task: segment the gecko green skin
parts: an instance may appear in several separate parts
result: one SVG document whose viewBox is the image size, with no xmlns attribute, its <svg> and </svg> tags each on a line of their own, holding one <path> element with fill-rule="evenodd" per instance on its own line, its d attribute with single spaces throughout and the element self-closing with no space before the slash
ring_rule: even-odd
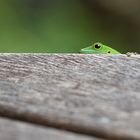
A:
<svg viewBox="0 0 140 140">
<path fill-rule="evenodd" d="M 103 43 L 95 43 L 89 47 L 81 49 L 80 52 L 80 53 L 85 54 L 122 54 L 114 49 L 112 49 L 112 48 L 102 44 Z"/>
</svg>

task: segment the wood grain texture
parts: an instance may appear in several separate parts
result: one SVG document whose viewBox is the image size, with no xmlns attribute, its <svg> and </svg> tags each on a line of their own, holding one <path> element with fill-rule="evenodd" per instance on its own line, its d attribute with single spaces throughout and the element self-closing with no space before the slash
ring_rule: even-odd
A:
<svg viewBox="0 0 140 140">
<path fill-rule="evenodd" d="M 62 54 L 0 54 L 0 115 L 34 123 L 68 130 L 95 136 L 111 139 L 116 140 L 114 139 L 139 140 L 140 138 L 140 66 L 140 56 L 138 55 L 130 57 L 123 55 L 108 56 L 94 55 L 76 55 L 68 54 L 70 55 Z"/>
<path fill-rule="evenodd" d="M 83 135 L 76 134 L 69 132 L 63 131 L 56 129 L 51 129 L 46 127 L 46 128 L 21 122 L 9 120 L 7 119 L 0 118 L 0 140 L 100 140 L 102 139 L 97 139 L 92 137 L 88 137 Z"/>
</svg>

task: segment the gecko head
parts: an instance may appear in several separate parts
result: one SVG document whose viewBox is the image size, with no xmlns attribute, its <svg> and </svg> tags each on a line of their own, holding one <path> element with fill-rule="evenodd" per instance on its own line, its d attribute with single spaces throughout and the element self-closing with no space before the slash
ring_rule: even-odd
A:
<svg viewBox="0 0 140 140">
<path fill-rule="evenodd" d="M 81 49 L 80 52 L 80 53 L 89 54 L 99 54 L 103 46 L 103 44 L 99 43 L 94 43 L 94 44 L 86 48 Z"/>
<path fill-rule="evenodd" d="M 121 54 L 119 52 L 115 50 L 108 46 L 101 44 L 103 43 L 96 42 L 98 43 L 95 43 L 92 45 L 86 48 L 81 49 L 80 53 L 87 54 Z"/>
</svg>

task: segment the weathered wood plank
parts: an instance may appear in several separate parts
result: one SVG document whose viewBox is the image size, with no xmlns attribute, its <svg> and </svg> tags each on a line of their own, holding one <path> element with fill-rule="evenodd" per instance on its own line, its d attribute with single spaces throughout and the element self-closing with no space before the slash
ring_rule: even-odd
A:
<svg viewBox="0 0 140 140">
<path fill-rule="evenodd" d="M 128 57 L 124 55 L 107 56 L 91 55 L 84 55 L 40 54 L 0 54 L 0 115 L 6 116 L 31 122 L 60 128 L 101 137 L 113 139 L 120 139 L 135 140 L 140 139 L 140 72 L 140 56 Z"/>
<path fill-rule="evenodd" d="M 0 118 L 0 140 L 100 140 L 102 139 L 98 139 L 91 137 L 86 136 L 73 133 L 59 130 L 57 129 L 46 128 L 21 122 L 9 120 L 7 119 Z"/>
</svg>

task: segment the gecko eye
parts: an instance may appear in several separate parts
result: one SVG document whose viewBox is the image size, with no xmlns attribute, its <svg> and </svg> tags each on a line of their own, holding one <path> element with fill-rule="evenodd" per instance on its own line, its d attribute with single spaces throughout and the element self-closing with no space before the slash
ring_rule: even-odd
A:
<svg viewBox="0 0 140 140">
<path fill-rule="evenodd" d="M 102 48 L 101 47 L 101 45 L 99 44 L 95 44 L 95 48 L 98 49 Z"/>
<path fill-rule="evenodd" d="M 111 53 L 111 51 L 108 51 L 108 53 Z"/>
</svg>

